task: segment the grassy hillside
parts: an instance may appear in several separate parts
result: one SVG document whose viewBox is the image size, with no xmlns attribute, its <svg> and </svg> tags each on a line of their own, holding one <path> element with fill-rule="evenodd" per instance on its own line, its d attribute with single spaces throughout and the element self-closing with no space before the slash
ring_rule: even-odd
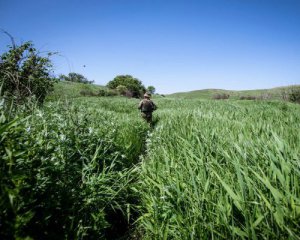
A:
<svg viewBox="0 0 300 240">
<path fill-rule="evenodd" d="M 91 92 L 95 94 L 101 89 L 105 89 L 107 87 L 93 84 L 87 84 L 72 82 L 65 81 L 61 81 L 61 82 L 56 83 L 54 87 L 54 91 L 46 98 L 49 100 L 56 100 L 62 97 L 70 98 L 74 98 L 82 96 L 81 92 Z"/>
<path fill-rule="evenodd" d="M 281 99 L 283 94 L 295 87 L 300 87 L 300 85 L 295 85 L 297 86 L 291 86 L 281 87 L 269 89 L 247 90 L 239 91 L 228 90 L 218 89 L 208 89 L 198 90 L 187 92 L 180 92 L 167 95 L 169 97 L 179 98 L 190 99 L 212 99 L 214 95 L 221 94 L 229 94 L 231 99 L 238 99 L 243 96 L 251 96 L 259 98 L 276 99 Z"/>
</svg>

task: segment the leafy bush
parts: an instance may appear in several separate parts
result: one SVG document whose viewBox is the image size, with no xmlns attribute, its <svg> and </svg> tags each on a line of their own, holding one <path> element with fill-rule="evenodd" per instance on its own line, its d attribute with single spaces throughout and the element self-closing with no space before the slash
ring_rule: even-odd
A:
<svg viewBox="0 0 300 240">
<path fill-rule="evenodd" d="M 296 88 L 295 86 L 294 88 L 292 88 L 288 96 L 289 101 L 297 103 L 300 103 L 300 87 Z"/>
<path fill-rule="evenodd" d="M 86 89 L 84 89 L 80 91 L 80 94 L 83 96 L 95 96 L 98 94 L 95 94 L 92 90 Z"/>
<path fill-rule="evenodd" d="M 141 81 L 136 78 L 135 78 L 130 75 L 119 75 L 117 76 L 107 84 L 107 87 L 111 89 L 116 89 L 121 86 L 126 88 L 131 93 L 133 97 L 138 98 L 146 91 L 144 86 Z"/>
<path fill-rule="evenodd" d="M 153 95 L 154 94 L 156 90 L 154 86 L 148 86 L 146 90 L 147 90 L 147 92 Z"/>
<path fill-rule="evenodd" d="M 228 94 L 223 93 L 221 94 L 217 94 L 213 95 L 213 99 L 218 99 L 216 100 L 225 99 L 229 99 L 230 95 Z"/>
<path fill-rule="evenodd" d="M 52 64 L 49 58 L 53 53 L 48 53 L 46 57 L 42 57 L 34 47 L 34 45 L 30 42 L 26 42 L 19 46 L 10 46 L 8 51 L 2 54 L 0 64 L 0 85 L 2 89 L 0 95 L 5 96 L 18 104 L 24 103 L 28 97 L 35 96 L 39 103 L 43 103 L 46 96 L 49 92 L 53 90 L 53 85 L 56 80 L 50 75 L 52 68 Z"/>
<path fill-rule="evenodd" d="M 254 100 L 258 99 L 254 96 L 240 96 L 240 98 L 238 99 L 243 100 Z"/>
<path fill-rule="evenodd" d="M 114 90 L 108 89 L 109 90 L 105 89 L 100 89 L 99 91 L 98 89 L 98 94 L 96 95 L 101 96 L 107 96 L 105 97 L 113 96 L 117 96 L 118 94 L 118 92 Z"/>
<path fill-rule="evenodd" d="M 103 89 L 99 89 L 98 92 L 98 96 L 106 96 L 106 91 Z"/>
</svg>

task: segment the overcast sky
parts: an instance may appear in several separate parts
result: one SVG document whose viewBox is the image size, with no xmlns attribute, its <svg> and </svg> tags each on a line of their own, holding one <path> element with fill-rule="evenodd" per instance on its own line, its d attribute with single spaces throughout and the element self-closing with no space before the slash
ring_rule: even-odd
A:
<svg viewBox="0 0 300 240">
<path fill-rule="evenodd" d="M 210 88 L 237 90 L 269 88 L 300 83 L 300 0 L 159 0 L 75 0 L 71 1 L 61 0 L 0 0 L 0 27 L 13 35 L 17 43 L 31 40 L 40 51 L 58 51 L 60 55 L 53 58 L 56 74 L 80 73 L 103 86 L 117 75 L 129 74 L 141 80 L 145 86 L 154 85 L 158 93 L 170 93 Z M 5 52 L 10 41 L 5 34 L 0 33 L 0 53 Z"/>
</svg>

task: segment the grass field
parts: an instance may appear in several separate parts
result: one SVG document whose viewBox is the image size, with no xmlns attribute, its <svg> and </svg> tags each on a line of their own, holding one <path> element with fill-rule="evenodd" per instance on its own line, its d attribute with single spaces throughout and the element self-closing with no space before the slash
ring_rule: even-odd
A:
<svg viewBox="0 0 300 240">
<path fill-rule="evenodd" d="M 137 109 L 138 99 L 83 97 L 75 99 L 49 102 L 42 108 L 34 107 L 21 109 L 12 116 L 1 108 L 0 149 L 3 160 L 1 166 L 1 212 L 0 237 L 4 239 L 24 239 L 28 237 L 36 239 L 229 239 L 300 239 L 300 131 L 300 105 L 277 101 L 248 101 L 230 100 L 224 101 L 193 99 L 155 98 L 158 109 L 154 114 L 155 127 L 151 128 L 141 119 Z"/>
<path fill-rule="evenodd" d="M 299 132 L 300 109 L 298 105 L 279 102 L 247 101 L 230 101 L 170 100 L 157 104 L 163 108 L 158 114 L 160 121 L 153 132 L 147 146 L 148 154 L 142 164 L 141 195 L 144 211 L 140 219 L 141 228 L 145 230 L 144 239 L 241 239 L 245 238 L 256 239 L 299 239 L 300 190 L 299 186 L 300 174 L 300 136 Z"/>
</svg>

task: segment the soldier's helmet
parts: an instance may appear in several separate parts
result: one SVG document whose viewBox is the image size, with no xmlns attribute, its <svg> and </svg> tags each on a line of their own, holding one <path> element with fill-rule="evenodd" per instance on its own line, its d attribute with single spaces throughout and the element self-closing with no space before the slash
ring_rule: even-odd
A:
<svg viewBox="0 0 300 240">
<path fill-rule="evenodd" d="M 144 97 L 149 98 L 151 97 L 151 94 L 147 93 L 146 94 L 145 92 Z"/>
</svg>

